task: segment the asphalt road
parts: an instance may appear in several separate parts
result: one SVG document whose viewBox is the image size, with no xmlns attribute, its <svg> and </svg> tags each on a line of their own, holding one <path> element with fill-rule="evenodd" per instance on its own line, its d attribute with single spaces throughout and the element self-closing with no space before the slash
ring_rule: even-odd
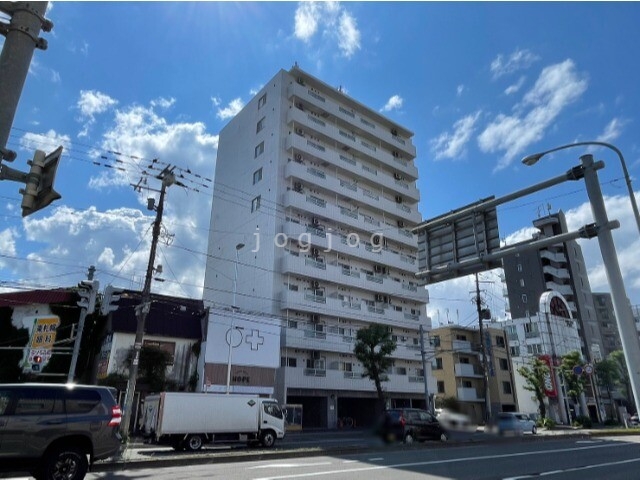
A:
<svg viewBox="0 0 640 480">
<path fill-rule="evenodd" d="M 547 480 L 627 480 L 640 478 L 640 436 L 617 437 L 588 439 L 568 438 L 528 442 L 498 442 L 490 444 L 440 444 L 430 443 L 401 448 L 393 448 L 348 455 L 327 455 L 302 458 L 279 459 L 160 468 L 152 468 L 88 474 L 87 479 L 185 479 L 266 480 L 322 479 L 331 480 L 464 480 L 519 480 L 543 478 Z"/>
</svg>

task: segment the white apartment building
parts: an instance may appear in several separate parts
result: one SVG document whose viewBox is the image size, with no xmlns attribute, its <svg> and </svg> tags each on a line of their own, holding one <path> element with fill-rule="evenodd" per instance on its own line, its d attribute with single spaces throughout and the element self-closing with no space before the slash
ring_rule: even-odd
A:
<svg viewBox="0 0 640 480">
<path fill-rule="evenodd" d="M 432 326 L 426 314 L 428 291 L 417 283 L 417 239 L 409 230 L 423 220 L 417 208 L 420 197 L 416 184 L 417 174 L 413 133 L 295 66 L 291 70 L 278 72 L 220 132 L 204 289 L 205 306 L 232 310 L 232 306 L 256 318 L 252 330 L 259 329 L 262 318 L 280 322 L 280 366 L 274 370 L 273 394 L 281 403 L 301 405 L 305 427 L 334 427 L 348 417 L 358 426 L 375 421 L 376 393 L 373 381 L 362 377 L 363 368 L 352 353 L 357 330 L 373 322 L 388 325 L 397 343 L 394 365 L 383 385 L 392 405 L 424 406 L 424 375 L 420 354 L 419 326 L 428 332 Z M 229 334 L 208 338 L 207 347 L 229 352 Z M 236 368 L 244 368 L 244 386 L 251 385 L 251 370 L 231 362 L 232 379 Z M 223 372 L 229 367 L 219 360 L 217 365 L 207 365 L 208 372 Z M 429 391 L 434 393 L 436 385 L 429 369 L 427 373 Z M 210 382 L 220 385 L 221 374 L 211 375 Z M 210 324 L 221 320 L 212 315 Z"/>
<path fill-rule="evenodd" d="M 525 389 L 526 381 L 517 371 L 521 366 L 530 366 L 533 358 L 540 358 L 548 364 L 552 371 L 546 391 L 548 407 L 547 415 L 559 423 L 568 424 L 568 410 L 572 408 L 566 394 L 563 379 L 558 373 L 557 367 L 562 356 L 574 351 L 580 351 L 581 343 L 577 322 L 572 317 L 569 303 L 556 291 L 547 291 L 541 295 L 536 313 L 527 317 L 515 318 L 501 322 L 507 334 L 507 341 L 511 357 L 519 411 L 530 413 L 538 413 L 539 407 L 533 392 Z M 596 408 L 595 399 L 590 399 L 588 408 Z"/>
</svg>

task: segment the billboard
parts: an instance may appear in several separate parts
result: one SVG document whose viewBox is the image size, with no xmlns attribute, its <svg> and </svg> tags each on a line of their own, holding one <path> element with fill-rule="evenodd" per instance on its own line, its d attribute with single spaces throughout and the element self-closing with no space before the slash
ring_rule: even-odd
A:
<svg viewBox="0 0 640 480">
<path fill-rule="evenodd" d="M 34 364 L 39 364 L 39 369 L 43 368 L 48 362 L 52 355 L 52 350 L 56 339 L 57 329 L 60 324 L 60 317 L 53 315 L 49 315 L 44 317 L 35 317 L 31 332 L 31 337 L 28 346 L 28 350 L 25 368 L 31 370 Z M 36 357 L 39 357 L 38 362 L 35 361 Z"/>
<path fill-rule="evenodd" d="M 418 276 L 430 284 L 500 267 L 501 261 L 493 257 L 489 259 L 485 257 L 498 252 L 500 248 L 500 241 L 496 208 L 487 206 L 493 204 L 491 197 L 427 221 L 412 230 L 418 235 Z"/>
</svg>

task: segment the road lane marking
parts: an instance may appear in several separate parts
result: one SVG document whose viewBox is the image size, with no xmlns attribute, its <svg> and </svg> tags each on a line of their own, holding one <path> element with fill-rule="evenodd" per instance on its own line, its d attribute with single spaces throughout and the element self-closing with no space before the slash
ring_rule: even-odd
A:
<svg viewBox="0 0 640 480">
<path fill-rule="evenodd" d="M 367 460 L 369 461 L 381 461 L 385 459 L 382 457 L 374 457 L 376 458 L 371 458 Z"/>
<path fill-rule="evenodd" d="M 315 463 L 275 463 L 271 464 L 248 467 L 248 469 L 255 469 L 276 468 L 297 468 L 314 466 L 331 465 L 332 462 L 317 462 Z"/>
<path fill-rule="evenodd" d="M 438 465 L 458 462 L 483 460 L 504 458 L 521 457 L 533 455 L 544 455 L 595 449 L 616 447 L 620 448 L 620 443 L 606 444 L 594 445 L 562 449 L 544 450 L 533 452 L 523 452 L 508 454 L 504 454 L 458 458 L 442 460 L 406 463 L 387 465 L 369 466 L 349 469 L 333 470 L 318 472 L 304 473 L 256 478 L 252 480 L 281 480 L 297 478 L 315 477 L 356 472 L 361 472 L 388 469 L 402 468 L 431 465 Z"/>
<path fill-rule="evenodd" d="M 613 466 L 637 462 L 640 462 L 640 459 L 629 459 L 620 461 L 604 463 L 601 464 L 589 465 L 578 467 L 574 467 L 560 470 L 556 470 L 544 472 L 540 472 L 535 474 L 504 478 L 503 480 L 520 480 L 532 478 L 538 478 L 544 476 L 554 475 L 559 474 L 564 474 L 570 472 L 574 472 L 591 469 L 608 467 Z"/>
</svg>

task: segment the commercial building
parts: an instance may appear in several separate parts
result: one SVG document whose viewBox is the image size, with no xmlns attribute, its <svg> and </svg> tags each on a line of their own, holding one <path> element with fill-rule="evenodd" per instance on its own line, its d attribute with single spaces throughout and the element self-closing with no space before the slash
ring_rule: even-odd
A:
<svg viewBox="0 0 640 480">
<path fill-rule="evenodd" d="M 483 423 L 487 417 L 484 381 L 484 367 L 482 359 L 482 343 L 479 329 L 454 325 L 448 325 L 431 330 L 431 342 L 435 349 L 432 367 L 437 384 L 436 393 L 436 405 L 441 405 L 444 399 L 453 397 L 458 401 L 462 413 L 468 414 L 475 423 Z M 505 333 L 500 324 L 493 323 L 483 329 L 486 355 L 487 381 L 490 407 L 492 416 L 501 411 L 516 411 L 517 400 L 510 357 L 505 338 Z"/>
<path fill-rule="evenodd" d="M 419 326 L 429 332 L 431 324 L 426 314 L 427 290 L 415 281 L 417 241 L 410 229 L 421 221 L 418 205 L 416 150 L 409 130 L 295 66 L 291 70 L 278 72 L 220 132 L 204 289 L 205 305 L 255 316 L 253 330 L 260 330 L 260 317 L 280 322 L 280 362 L 273 379 L 274 396 L 282 403 L 301 405 L 306 427 L 336 427 L 346 417 L 357 424 L 372 422 L 377 395 L 372 381 L 362 377 L 363 368 L 352 353 L 357 330 L 372 323 L 387 324 L 397 342 L 393 366 L 384 385 L 391 403 L 424 406 L 424 375 L 420 355 Z M 228 339 L 236 329 L 231 314 L 209 322 L 226 321 L 227 334 L 208 338 L 207 348 L 230 352 Z M 237 368 L 246 370 L 245 388 L 254 385 L 251 370 L 230 361 L 232 379 Z M 222 357 L 206 369 L 228 369 Z M 436 387 L 430 372 L 426 372 L 431 390 Z M 233 380 L 229 390 L 237 391 Z"/>
<path fill-rule="evenodd" d="M 603 359 L 603 348 L 586 267 L 581 248 L 576 241 L 568 241 L 548 247 L 514 254 L 503 259 L 503 265 L 511 318 L 529 318 L 539 313 L 540 299 L 544 292 L 550 290 L 556 291 L 566 299 L 571 317 L 576 320 L 581 342 L 580 351 L 586 360 L 594 362 Z M 533 237 L 538 238 L 549 237 L 568 232 L 564 213 L 562 211 L 534 220 L 533 225 L 539 230 Z"/>
</svg>

